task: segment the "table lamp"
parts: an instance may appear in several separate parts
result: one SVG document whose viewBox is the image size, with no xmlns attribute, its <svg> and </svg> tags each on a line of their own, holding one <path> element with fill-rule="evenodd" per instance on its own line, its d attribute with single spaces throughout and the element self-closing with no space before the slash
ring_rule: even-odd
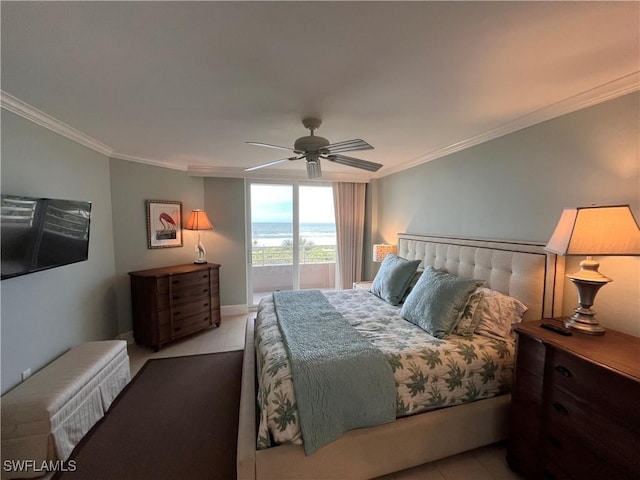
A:
<svg viewBox="0 0 640 480">
<path fill-rule="evenodd" d="M 206 213 L 203 210 L 195 209 L 192 210 L 188 219 L 184 227 L 185 229 L 198 231 L 198 238 L 195 249 L 198 253 L 198 259 L 193 262 L 196 264 L 206 264 L 207 262 L 205 258 L 206 254 L 205 248 L 201 241 L 201 230 L 209 230 L 213 229 L 213 226 L 209 220 Z"/>
<path fill-rule="evenodd" d="M 389 254 L 396 254 L 396 246 L 388 244 L 373 244 L 373 262 L 379 263 L 383 261 L 385 257 Z"/>
<path fill-rule="evenodd" d="M 640 255 L 640 230 L 628 204 L 614 206 L 595 206 L 564 209 L 554 232 L 545 248 L 548 251 L 561 255 L 583 255 L 587 258 L 580 263 L 580 271 L 567 276 L 577 288 L 579 306 L 574 310 L 574 314 L 564 322 L 566 327 L 579 332 L 594 335 L 603 335 L 605 330 L 598 322 L 592 307 L 598 290 L 612 280 L 598 272 L 599 264 L 591 256 L 633 256 Z"/>
</svg>

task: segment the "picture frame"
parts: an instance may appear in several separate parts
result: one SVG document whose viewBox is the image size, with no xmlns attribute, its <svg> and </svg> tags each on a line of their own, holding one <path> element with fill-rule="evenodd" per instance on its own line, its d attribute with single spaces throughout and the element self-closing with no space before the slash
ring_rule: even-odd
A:
<svg viewBox="0 0 640 480">
<path fill-rule="evenodd" d="M 147 233 L 148 249 L 183 247 L 182 222 L 182 202 L 178 201 L 162 200 L 146 200 L 146 207 Z"/>
</svg>

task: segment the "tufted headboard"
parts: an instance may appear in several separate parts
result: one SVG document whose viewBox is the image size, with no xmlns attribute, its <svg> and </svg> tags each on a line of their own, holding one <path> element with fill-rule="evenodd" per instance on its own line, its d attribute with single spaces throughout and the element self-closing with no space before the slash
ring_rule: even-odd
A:
<svg viewBox="0 0 640 480">
<path fill-rule="evenodd" d="M 544 244 L 522 242 L 449 237 L 402 233 L 398 235 L 398 256 L 411 260 L 420 259 L 422 267 L 429 265 L 435 268 L 461 277 L 485 280 L 488 287 L 519 299 L 529 308 L 524 317 L 525 321 L 545 317 L 560 316 L 562 307 L 562 295 L 564 283 L 564 259 L 544 250 Z"/>
</svg>

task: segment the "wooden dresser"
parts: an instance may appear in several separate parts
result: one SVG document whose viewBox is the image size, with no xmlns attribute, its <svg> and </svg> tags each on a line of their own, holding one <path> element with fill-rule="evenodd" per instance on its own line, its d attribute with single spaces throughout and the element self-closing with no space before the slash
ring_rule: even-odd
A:
<svg viewBox="0 0 640 480">
<path fill-rule="evenodd" d="M 541 320 L 521 324 L 517 328 L 517 359 L 510 417 L 510 429 L 507 458 L 510 467 L 532 479 L 640 479 L 640 339 L 607 329 L 605 336 L 591 336 L 574 332 L 572 336 L 563 336 L 541 328 Z M 545 319 L 546 322 L 562 325 L 561 321 Z"/>
<path fill-rule="evenodd" d="M 219 326 L 221 321 L 219 287 L 219 271 L 220 265 L 211 263 L 204 264 L 190 264 L 130 272 L 134 338 L 137 343 L 150 347 L 157 351 L 164 344 L 214 325 Z"/>
</svg>

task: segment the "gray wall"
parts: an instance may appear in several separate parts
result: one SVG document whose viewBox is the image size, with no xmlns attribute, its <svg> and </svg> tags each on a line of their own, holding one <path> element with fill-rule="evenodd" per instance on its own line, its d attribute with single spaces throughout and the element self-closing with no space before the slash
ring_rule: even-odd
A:
<svg viewBox="0 0 640 480">
<path fill-rule="evenodd" d="M 427 233 L 547 242 L 564 207 L 597 204 L 630 204 L 636 218 L 640 218 L 640 162 L 638 149 L 640 94 L 634 93 L 614 100 L 563 116 L 384 178 L 374 182 L 375 201 L 377 205 L 376 240 L 395 243 L 398 232 Z M 602 288 L 596 300 L 596 309 L 602 324 L 640 337 L 640 258 L 636 257 L 601 258 L 601 271 L 615 281 Z M 574 286 L 568 282 L 565 288 L 565 315 L 577 304 Z M 567 272 L 578 271 L 579 258 L 568 257 Z"/>
<path fill-rule="evenodd" d="M 203 178 L 190 177 L 183 171 L 164 168 L 110 158 L 111 193 L 113 208 L 113 235 L 116 255 L 115 266 L 115 281 L 117 294 L 118 316 L 118 333 L 132 332 L 130 284 L 128 272 L 140 270 L 193 262 L 197 257 L 193 250 L 197 239 L 197 232 L 183 230 L 183 246 L 173 248 L 147 249 L 146 200 L 162 200 L 181 201 L 184 222 L 192 209 L 204 209 Z M 207 233 L 203 236 L 205 248 L 209 249 Z"/>
<path fill-rule="evenodd" d="M 1 189 L 2 193 L 92 201 L 92 213 L 88 261 L 1 281 L 1 371 L 3 393 L 21 381 L 21 372 L 29 368 L 34 372 L 71 347 L 85 341 L 114 338 L 118 332 L 114 283 L 114 254 L 112 212 L 108 158 L 2 109 L 2 172 Z"/>
<path fill-rule="evenodd" d="M 214 227 L 213 231 L 207 233 L 208 242 L 206 246 L 209 260 L 221 264 L 220 275 L 220 285 L 221 303 L 226 306 L 247 305 L 246 270 L 245 223 L 245 203 L 244 180 L 235 178 L 205 178 L 204 185 L 205 209 Z"/>
</svg>

